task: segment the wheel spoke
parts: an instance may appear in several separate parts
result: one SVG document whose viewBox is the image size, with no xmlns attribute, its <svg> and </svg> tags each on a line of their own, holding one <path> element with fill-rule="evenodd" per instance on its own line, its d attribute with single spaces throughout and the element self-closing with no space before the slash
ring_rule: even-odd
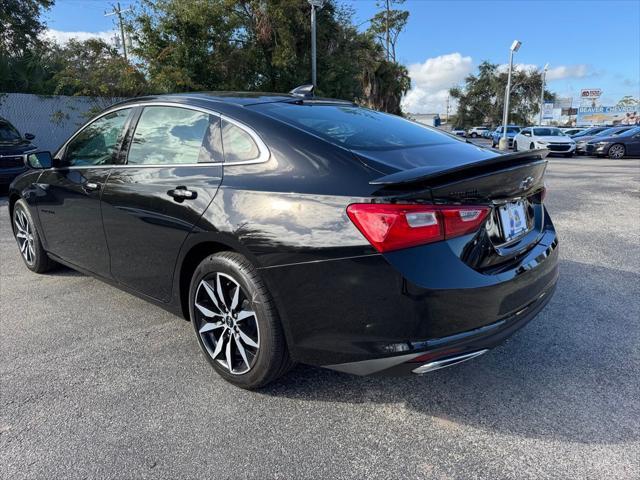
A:
<svg viewBox="0 0 640 480">
<path fill-rule="evenodd" d="M 210 298 L 216 307 L 221 312 L 223 311 L 218 302 L 215 291 L 214 291 L 208 283 L 204 280 L 201 283 Z"/>
<path fill-rule="evenodd" d="M 211 310 L 196 302 L 195 306 L 205 317 L 209 317 L 210 318 L 215 316 L 222 317 L 224 315 L 214 312 Z"/>
<path fill-rule="evenodd" d="M 231 338 L 229 337 L 227 342 L 226 351 L 226 358 L 227 364 L 229 371 L 233 373 L 233 369 L 231 359 Z"/>
<path fill-rule="evenodd" d="M 234 311 L 237 308 L 239 299 L 240 289 L 240 285 L 236 283 L 236 288 L 234 294 L 230 308 L 230 311 Z"/>
<path fill-rule="evenodd" d="M 253 347 L 254 348 L 258 348 L 258 344 L 241 330 L 242 329 L 238 328 L 238 333 L 243 342 L 249 346 Z"/>
<path fill-rule="evenodd" d="M 199 331 L 200 333 L 204 333 L 220 328 L 225 327 L 224 323 L 220 322 L 216 322 L 218 323 L 206 323 Z"/>
<path fill-rule="evenodd" d="M 217 291 L 220 301 L 226 310 L 228 310 L 227 307 L 223 292 L 219 272 L 216 276 L 216 283 Z"/>
<path fill-rule="evenodd" d="M 247 358 L 246 353 L 246 352 L 239 339 L 237 335 L 234 335 L 234 339 L 241 356 L 247 367 L 251 366 L 250 365 Z"/>
<path fill-rule="evenodd" d="M 27 239 L 27 234 L 20 230 L 19 230 L 17 234 L 16 235 L 17 238 Z"/>
<path fill-rule="evenodd" d="M 239 312 L 236 318 L 237 323 L 238 322 L 243 320 L 249 317 L 254 316 L 255 316 L 255 312 L 253 311 L 247 310 L 243 310 Z"/>
<path fill-rule="evenodd" d="M 29 243 L 25 240 L 20 247 L 21 252 L 24 254 L 26 251 L 28 244 Z"/>
<path fill-rule="evenodd" d="M 224 332 L 222 333 L 218 339 L 213 353 L 212 354 L 212 358 L 216 358 L 221 352 L 224 345 Z"/>
</svg>

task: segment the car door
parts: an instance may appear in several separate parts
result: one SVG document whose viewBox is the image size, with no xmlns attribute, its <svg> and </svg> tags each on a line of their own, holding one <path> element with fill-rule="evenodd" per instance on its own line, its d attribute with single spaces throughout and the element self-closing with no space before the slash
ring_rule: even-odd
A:
<svg viewBox="0 0 640 480">
<path fill-rule="evenodd" d="M 86 126 L 71 138 L 56 155 L 54 161 L 54 168 L 44 170 L 38 181 L 39 193 L 37 201 L 39 217 L 48 251 L 70 263 L 104 277 L 110 277 L 109 256 L 102 223 L 100 199 L 105 184 L 113 165 L 117 160 L 124 132 L 132 110 L 131 108 L 124 108 L 104 114 Z"/>
<path fill-rule="evenodd" d="M 626 143 L 627 155 L 631 155 L 636 156 L 640 155 L 640 132 L 633 135 Z"/>
<path fill-rule="evenodd" d="M 220 117 L 207 111 L 193 107 L 147 104 L 137 110 L 124 143 L 122 164 L 113 169 L 107 181 L 102 197 L 103 222 L 110 254 L 112 275 L 117 281 L 130 288 L 159 300 L 168 301 L 171 297 L 173 273 L 180 249 L 184 241 L 215 195 L 222 179 L 222 159 Z"/>
<path fill-rule="evenodd" d="M 530 145 L 532 141 L 532 129 L 526 128 L 522 130 L 517 134 L 518 140 L 518 148 L 521 150 L 526 150 L 530 149 Z"/>
</svg>

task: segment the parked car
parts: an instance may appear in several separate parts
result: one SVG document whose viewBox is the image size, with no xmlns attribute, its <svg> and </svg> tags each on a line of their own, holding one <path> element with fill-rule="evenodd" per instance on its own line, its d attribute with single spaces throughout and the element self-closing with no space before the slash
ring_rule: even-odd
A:
<svg viewBox="0 0 640 480">
<path fill-rule="evenodd" d="M 467 136 L 471 137 L 472 138 L 476 138 L 483 135 L 483 133 L 489 130 L 489 128 L 487 127 L 481 126 L 477 126 L 472 128 L 467 132 Z"/>
<path fill-rule="evenodd" d="M 41 151 L 26 156 L 31 169 L 13 181 L 8 202 L 13 230 L 26 267 L 41 274 L 59 263 L 96 277 L 191 320 L 198 343 L 213 368 L 227 381 L 244 388 L 257 388 L 283 375 L 296 361 L 356 374 L 428 372 L 482 355 L 532 319 L 551 298 L 558 276 L 558 240 L 543 200 L 546 160 L 540 151 L 505 154 L 462 142 L 439 130 L 342 101 L 314 98 L 307 89 L 287 95 L 195 93 L 137 98 L 113 106 L 78 130 L 55 155 Z"/>
<path fill-rule="evenodd" d="M 487 139 L 491 138 L 491 137 L 493 133 L 493 129 L 489 128 L 488 128 L 482 132 L 482 137 Z"/>
<path fill-rule="evenodd" d="M 464 129 L 460 128 L 454 128 L 451 130 L 451 134 L 458 136 L 466 137 L 466 132 Z"/>
<path fill-rule="evenodd" d="M 575 141 L 555 127 L 528 127 L 523 129 L 514 137 L 513 146 L 514 151 L 523 150 L 546 149 L 553 153 L 561 153 L 567 157 L 572 157 L 576 147 Z"/>
<path fill-rule="evenodd" d="M 0 190 L 6 190 L 12 180 L 26 170 L 24 162 L 23 154 L 29 152 L 35 151 L 36 147 L 31 142 L 36 136 L 26 132 L 23 137 L 16 128 L 6 119 L 0 117 Z"/>
<path fill-rule="evenodd" d="M 625 126 L 621 127 L 610 127 L 599 130 L 594 134 L 590 135 L 586 135 L 579 137 L 573 138 L 576 142 L 576 153 L 580 155 L 583 154 L 587 154 L 587 144 L 591 141 L 600 137 L 616 136 L 629 130 L 635 127 L 632 126 Z"/>
<path fill-rule="evenodd" d="M 587 128 L 581 132 L 574 134 L 570 135 L 571 137 L 577 141 L 578 141 L 579 138 L 587 136 L 595 135 L 607 129 L 612 128 L 612 126 L 598 126 L 596 127 L 591 127 Z"/>
<path fill-rule="evenodd" d="M 601 135 L 594 138 L 587 143 L 586 149 L 586 153 L 590 155 L 605 156 L 614 159 L 620 159 L 626 156 L 640 156 L 640 127 L 633 127 L 617 134 L 607 135 Z"/>
<path fill-rule="evenodd" d="M 586 128 L 580 127 L 573 127 L 571 128 L 561 128 L 560 130 L 566 135 L 571 137 L 571 136 L 579 133 L 585 130 L 586 130 Z"/>
<path fill-rule="evenodd" d="M 507 125 L 507 134 L 508 144 L 509 148 L 512 148 L 514 136 L 520 131 L 522 127 L 513 125 Z M 492 142 L 492 147 L 494 148 L 498 146 L 501 138 L 503 134 L 503 127 L 499 125 L 494 131 L 491 138 Z"/>
</svg>

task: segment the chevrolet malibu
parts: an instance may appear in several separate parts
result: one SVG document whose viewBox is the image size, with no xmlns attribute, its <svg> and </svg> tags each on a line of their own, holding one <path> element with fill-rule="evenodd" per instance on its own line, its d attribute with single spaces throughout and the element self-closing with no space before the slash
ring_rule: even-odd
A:
<svg viewBox="0 0 640 480">
<path fill-rule="evenodd" d="M 45 151 L 24 156 L 29 170 L 12 183 L 9 200 L 13 231 L 26 267 L 42 274 L 59 263 L 96 277 L 191 320 L 197 341 L 210 364 L 225 380 L 244 388 L 259 388 L 285 374 L 297 361 L 359 375 L 424 373 L 477 357 L 498 344 L 532 319 L 551 298 L 558 276 L 558 240 L 544 203 L 545 149 L 505 154 L 466 143 L 435 129 L 343 101 L 315 98 L 309 89 L 296 89 L 290 94 L 184 94 L 141 98 L 114 105 L 81 128 L 53 155 Z"/>
</svg>

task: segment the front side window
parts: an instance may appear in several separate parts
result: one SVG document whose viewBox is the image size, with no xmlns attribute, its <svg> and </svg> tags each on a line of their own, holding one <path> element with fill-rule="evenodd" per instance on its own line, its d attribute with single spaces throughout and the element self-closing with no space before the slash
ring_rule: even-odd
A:
<svg viewBox="0 0 640 480">
<path fill-rule="evenodd" d="M 254 160 L 258 159 L 260 155 L 260 151 L 258 146 L 250 134 L 241 128 L 223 119 L 222 124 L 222 143 L 224 151 L 225 162 L 241 162 Z"/>
<path fill-rule="evenodd" d="M 133 165 L 154 165 L 193 164 L 203 161 L 202 157 L 207 155 L 203 152 L 203 142 L 210 126 L 210 114 L 179 107 L 151 106 L 144 108 L 136 127 L 129 151 L 127 163 Z"/>
<path fill-rule="evenodd" d="M 115 163 L 119 143 L 123 133 L 123 128 L 128 117 L 131 109 L 123 109 L 108 114 L 96 120 L 81 131 L 66 147 L 64 157 L 65 164 L 69 166 L 90 166 L 107 165 Z"/>
</svg>

